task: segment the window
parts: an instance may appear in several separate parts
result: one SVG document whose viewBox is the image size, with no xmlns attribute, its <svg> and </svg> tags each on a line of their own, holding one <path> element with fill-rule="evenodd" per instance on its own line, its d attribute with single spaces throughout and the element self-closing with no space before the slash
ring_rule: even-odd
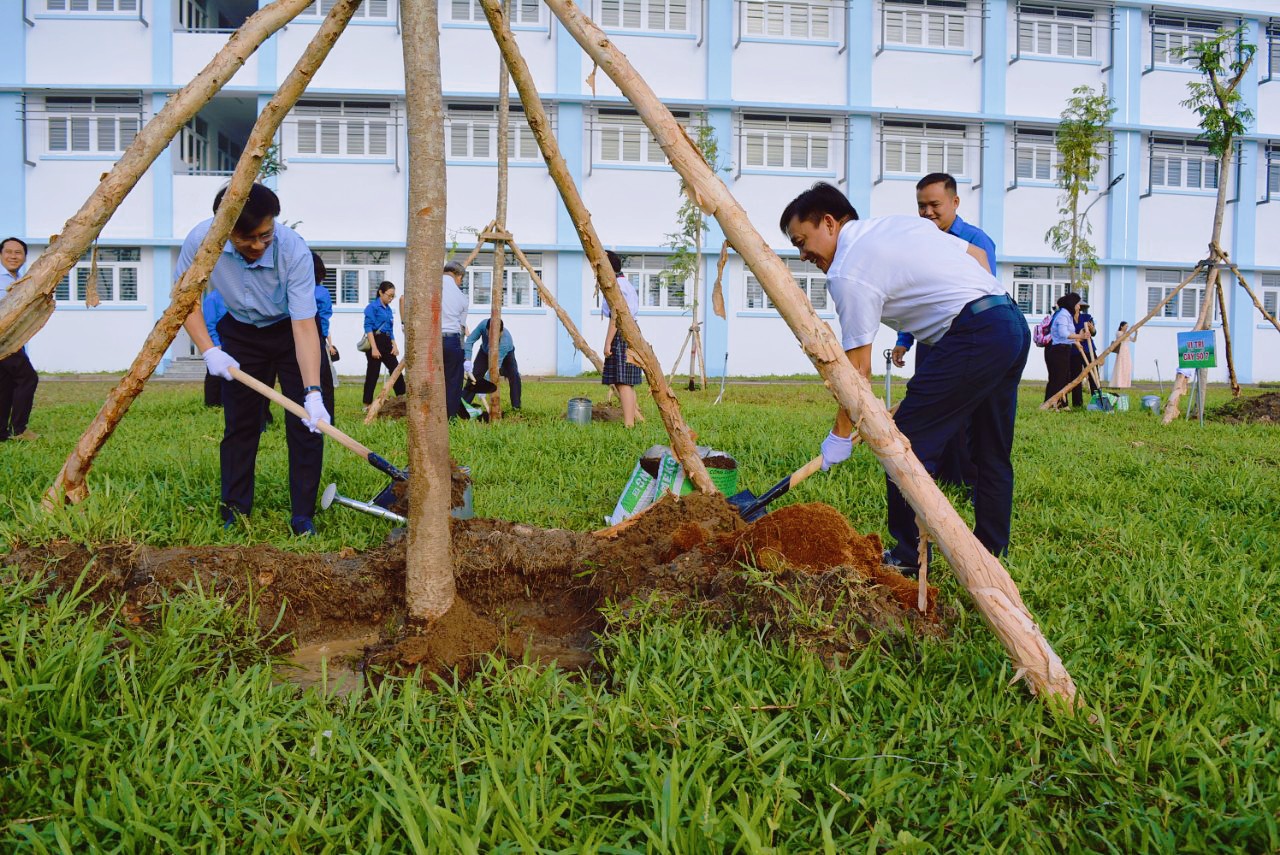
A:
<svg viewBox="0 0 1280 855">
<path fill-rule="evenodd" d="M 47 11 L 56 12 L 137 13 L 139 0 L 47 0 L 46 5 Z"/>
<path fill-rule="evenodd" d="M 758 114 L 745 114 L 742 119 L 742 132 L 744 164 L 747 168 L 761 168 L 787 170 L 824 172 L 830 170 L 832 127 L 830 118 L 777 116 Z"/>
<path fill-rule="evenodd" d="M 506 6 L 512 25 L 534 26 L 542 23 L 541 13 L 542 5 L 538 0 L 510 0 Z M 473 22 L 487 25 L 487 20 L 478 0 L 450 0 L 450 20 L 454 22 Z"/>
<path fill-rule="evenodd" d="M 596 122 L 598 145 L 597 162 L 607 164 L 666 164 L 667 160 L 656 140 L 634 111 L 603 108 L 598 111 Z M 688 112 L 674 112 L 673 114 L 681 124 L 687 124 L 689 117 Z"/>
<path fill-rule="evenodd" d="M 1280 197 L 1280 142 L 1270 142 L 1266 148 L 1266 194 L 1265 198 L 1275 198 Z"/>
<path fill-rule="evenodd" d="M 680 32 L 687 32 L 689 28 L 688 0 L 600 0 L 598 20 L 604 28 L 614 29 Z"/>
<path fill-rule="evenodd" d="M 216 20 L 210 13 L 204 0 L 180 0 L 178 8 L 178 22 L 180 30 L 190 32 L 206 31 L 213 28 Z"/>
<path fill-rule="evenodd" d="M 1201 271 L 1193 282 L 1184 287 L 1177 297 L 1164 307 L 1160 316 L 1164 318 L 1178 318 L 1194 320 L 1198 317 L 1200 306 L 1204 296 L 1205 273 Z M 1144 273 L 1147 286 L 1147 312 L 1151 311 L 1185 279 L 1190 275 L 1191 270 L 1157 269 L 1149 269 Z M 1214 321 L 1220 321 L 1221 315 L 1217 307 L 1215 297 Z"/>
<path fill-rule="evenodd" d="M 186 174 L 218 175 L 232 173 L 243 151 L 242 146 L 222 132 L 211 132 L 207 122 L 197 115 L 180 131 L 178 142 L 180 160 L 186 165 Z"/>
<path fill-rule="evenodd" d="M 497 109 L 495 105 L 463 105 L 455 104 L 448 107 L 446 115 L 446 136 L 448 140 L 448 159 L 455 160 L 493 161 L 497 159 Z M 513 161 L 541 162 L 541 154 L 535 138 L 525 119 L 522 107 L 512 106 L 510 110 L 508 129 L 508 144 L 509 158 Z"/>
<path fill-rule="evenodd" d="M 798 259 L 785 259 L 788 269 L 797 284 L 806 295 L 816 311 L 826 311 L 828 307 L 828 297 L 825 276 L 814 266 Z M 774 310 L 775 306 L 753 274 L 748 270 L 746 275 L 744 309 L 749 310 Z"/>
<path fill-rule="evenodd" d="M 1152 139 L 1151 156 L 1151 184 L 1153 188 L 1202 190 L 1216 190 L 1218 186 L 1218 161 L 1209 151 L 1207 143 L 1198 141 L 1156 137 Z"/>
<path fill-rule="evenodd" d="M 542 300 L 528 273 L 509 251 L 505 255 L 503 271 L 504 285 L 503 305 L 507 307 L 526 308 L 541 308 Z M 460 288 L 468 298 L 471 307 L 489 308 L 491 304 L 491 291 L 494 257 L 492 251 L 479 253 L 469 266 Z M 543 257 L 541 253 L 524 253 L 530 264 L 545 283 L 543 276 Z"/>
<path fill-rule="evenodd" d="M 1280 23 L 1272 23 L 1267 26 L 1266 33 L 1266 50 L 1268 61 L 1268 79 L 1280 78 Z"/>
<path fill-rule="evenodd" d="M 966 130 L 964 126 L 926 123 L 885 122 L 882 128 L 883 171 L 887 174 L 919 176 L 935 172 L 946 172 L 956 177 L 966 176 Z"/>
<path fill-rule="evenodd" d="M 691 278 L 680 278 L 670 270 L 671 257 L 663 255 L 632 255 L 623 257 L 623 273 L 638 291 L 641 308 L 685 308 L 690 301 Z"/>
<path fill-rule="evenodd" d="M 1025 3 L 1018 6 L 1018 54 L 1025 56 L 1049 56 L 1084 59 L 1094 58 L 1094 10 Z"/>
<path fill-rule="evenodd" d="M 372 20 L 388 20 L 394 15 L 391 6 L 391 0 L 364 0 L 354 12 L 353 20 L 363 19 Z M 328 15 L 337 0 L 318 0 L 313 2 L 299 14 L 299 18 L 303 20 L 310 18 L 322 18 Z"/>
<path fill-rule="evenodd" d="M 743 34 L 747 36 L 804 40 L 826 40 L 832 38 L 833 26 L 831 0 L 794 0 L 790 2 L 779 2 L 775 0 L 746 0 L 742 6 L 742 20 L 740 24 Z"/>
<path fill-rule="evenodd" d="M 964 49 L 966 45 L 966 25 L 965 18 L 967 7 L 965 0 L 884 0 L 882 26 L 882 38 L 885 45 L 919 46 L 938 48 Z"/>
<path fill-rule="evenodd" d="M 388 157 L 394 126 L 394 110 L 390 101 L 347 101 L 307 100 L 299 100 L 293 112 L 296 124 L 296 154 L 304 156 L 317 156 L 350 159 Z"/>
<path fill-rule="evenodd" d="M 1216 37 L 1221 26 L 1220 22 L 1208 20 L 1200 20 L 1183 17 L 1162 15 L 1153 15 L 1151 19 L 1152 35 L 1152 65 L 1172 66 L 1177 67 L 1195 60 L 1186 53 L 1192 48 Z"/>
<path fill-rule="evenodd" d="M 1034 266 L 1022 265 L 1014 268 L 1014 294 L 1020 310 L 1023 314 L 1039 319 L 1055 310 L 1058 299 L 1072 290 L 1070 268 L 1065 266 L 1034 265 Z M 1088 299 L 1088 286 L 1081 286 L 1079 292 L 1084 300 Z"/>
<path fill-rule="evenodd" d="M 1015 176 L 1020 181 L 1037 181 L 1052 182 L 1057 180 L 1058 166 L 1060 157 L 1056 143 L 1056 134 L 1052 131 L 1019 129 L 1015 136 Z"/>
<path fill-rule="evenodd" d="M 1280 274 L 1263 274 L 1260 278 L 1260 297 L 1264 310 L 1275 319 L 1280 308 Z"/>
<path fill-rule="evenodd" d="M 335 306 L 355 306 L 362 307 L 376 296 L 378 285 L 388 279 L 390 255 L 388 250 L 347 250 L 316 250 L 326 265 L 326 279 L 321 283 L 329 292 Z"/>
<path fill-rule="evenodd" d="M 139 96 L 46 96 L 45 105 L 48 116 L 48 150 L 55 153 L 120 154 L 133 142 L 141 125 L 142 105 Z"/>
<path fill-rule="evenodd" d="M 97 262 L 97 291 L 101 303 L 134 304 L 139 302 L 138 284 L 141 249 L 136 247 L 120 248 L 99 246 Z M 84 256 L 55 287 L 55 299 L 64 302 L 75 301 L 82 302 L 86 299 L 92 266 L 92 250 Z M 75 283 L 73 296 L 71 282 Z"/>
</svg>

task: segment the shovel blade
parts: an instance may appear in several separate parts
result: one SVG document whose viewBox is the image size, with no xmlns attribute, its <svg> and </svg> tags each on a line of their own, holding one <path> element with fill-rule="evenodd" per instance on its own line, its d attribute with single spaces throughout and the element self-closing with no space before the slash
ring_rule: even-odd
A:
<svg viewBox="0 0 1280 855">
<path fill-rule="evenodd" d="M 754 493 L 745 490 L 728 497 L 728 502 L 734 506 L 744 521 L 751 522 L 765 515 L 767 505 L 760 500 Z"/>
</svg>

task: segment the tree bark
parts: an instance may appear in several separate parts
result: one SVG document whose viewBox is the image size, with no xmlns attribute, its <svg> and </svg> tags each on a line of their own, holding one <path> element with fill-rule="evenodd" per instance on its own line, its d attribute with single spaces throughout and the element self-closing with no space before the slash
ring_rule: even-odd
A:
<svg viewBox="0 0 1280 855">
<path fill-rule="evenodd" d="M 243 65 L 247 58 L 268 38 L 308 6 L 310 0 L 278 0 L 249 17 L 208 64 L 193 80 L 170 98 L 162 110 L 141 129 L 131 145 L 100 182 L 76 214 L 65 223 L 62 230 L 21 279 L 0 300 L 0 359 L 14 353 L 42 328 L 54 310 L 55 287 L 85 253 L 126 196 L 179 131 L 210 100 Z"/>
<path fill-rule="evenodd" d="M 565 163 L 529 70 L 511 33 L 505 13 L 499 0 L 481 0 L 481 4 L 521 97 L 527 119 L 568 211 L 573 219 L 586 255 L 594 269 L 597 282 L 629 349 L 643 369 L 670 440 L 672 450 L 697 490 L 709 493 L 716 489 L 696 449 L 691 432 L 681 416 L 678 403 L 652 347 L 645 340 L 627 306 L 590 217 Z"/>
<path fill-rule="evenodd" d="M 446 184 L 437 2 L 433 0 L 401 0 L 408 145 L 409 210 L 406 275 L 406 362 L 411 362 L 407 374 L 407 413 L 410 471 L 406 587 L 406 600 L 411 620 L 422 621 L 438 620 L 454 603 L 456 592 L 450 548 L 449 519 L 451 479 L 441 336 L 441 271 L 444 265 Z"/>
<path fill-rule="evenodd" d="M 745 212 L 706 163 L 667 109 L 605 35 L 569 0 L 546 0 L 549 7 L 586 52 L 606 72 L 639 113 L 705 212 L 714 216 L 777 307 L 841 405 L 848 412 L 864 438 L 920 518 L 1008 652 L 1016 668 L 1015 679 L 1025 677 L 1034 693 L 1074 704 L 1077 688 L 1057 655 L 1048 644 L 1002 564 L 982 546 L 948 502 L 914 454 L 863 375 L 854 369 L 830 328 L 818 316 L 797 287 L 786 266 L 749 222 Z M 496 0 L 482 0 L 488 13 Z"/>
<path fill-rule="evenodd" d="M 491 310 L 489 326 L 489 359 L 488 372 L 490 381 L 495 385 L 494 391 L 487 396 L 491 423 L 500 421 L 502 413 L 500 365 L 500 335 L 497 331 L 501 322 L 501 311 L 505 293 L 504 267 L 505 263 L 505 244 L 500 238 L 493 241 L 494 256 L 491 294 Z M 510 78 L 506 61 L 499 55 L 497 151 L 498 158 L 496 211 L 494 232 L 503 234 L 507 232 L 506 221 L 508 197 L 509 163 L 509 96 Z"/>
<path fill-rule="evenodd" d="M 513 239 L 508 244 L 514 256 L 529 275 L 543 303 L 551 308 L 568 333 L 575 347 L 584 355 L 597 371 L 603 371 L 603 360 L 589 345 L 565 310 L 560 306 L 554 295 L 551 294 L 526 256 Z"/>
<path fill-rule="evenodd" d="M 1227 306 L 1221 276 L 1220 275 L 1216 286 L 1217 301 L 1222 319 L 1222 325 L 1224 336 L 1224 351 L 1228 369 L 1229 381 L 1234 398 L 1239 397 L 1241 391 L 1235 369 Z"/>
<path fill-rule="evenodd" d="M 211 228 L 198 249 L 192 264 L 171 292 L 170 303 L 152 329 L 128 371 L 111 393 L 68 457 L 45 497 L 46 508 L 64 501 L 75 504 L 89 495 L 85 479 L 95 458 L 133 402 L 171 344 L 177 332 L 198 303 L 245 202 L 267 150 L 286 115 L 302 94 L 359 5 L 359 0 L 342 0 L 336 3 L 289 74 L 256 121 Z"/>
</svg>

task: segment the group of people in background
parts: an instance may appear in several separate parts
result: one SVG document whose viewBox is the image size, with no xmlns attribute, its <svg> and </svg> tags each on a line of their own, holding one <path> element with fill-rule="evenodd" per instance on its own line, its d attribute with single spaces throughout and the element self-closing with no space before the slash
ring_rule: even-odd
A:
<svg viewBox="0 0 1280 855">
<path fill-rule="evenodd" d="M 1057 299 L 1056 307 L 1049 319 L 1049 342 L 1043 350 L 1048 374 L 1044 397 L 1046 401 L 1056 396 L 1097 358 L 1096 342 L 1097 330 L 1093 316 L 1088 312 L 1089 306 L 1077 292 L 1070 292 Z M 1112 388 L 1129 388 L 1132 380 L 1132 359 L 1127 320 L 1119 324 L 1116 335 L 1121 341 L 1117 349 L 1111 384 Z M 1083 384 L 1077 384 L 1070 392 L 1070 407 L 1083 407 Z M 1085 376 L 1092 394 L 1100 392 L 1092 371 Z M 1068 405 L 1065 398 L 1056 404 L 1055 409 L 1067 409 Z"/>
</svg>

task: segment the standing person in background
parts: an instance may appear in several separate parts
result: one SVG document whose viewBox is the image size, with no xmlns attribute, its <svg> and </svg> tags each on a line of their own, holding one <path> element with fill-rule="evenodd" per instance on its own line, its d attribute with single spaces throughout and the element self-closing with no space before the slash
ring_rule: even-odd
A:
<svg viewBox="0 0 1280 855">
<path fill-rule="evenodd" d="M 607 302 L 602 305 L 602 313 L 609 321 L 604 344 L 605 357 L 602 375 L 602 384 L 616 386 L 623 411 L 623 421 L 626 428 L 634 427 L 638 412 L 638 405 L 634 387 L 644 381 L 642 368 L 628 361 L 628 351 L 625 339 L 618 329 L 617 323 Z M 607 255 L 628 308 L 634 318 L 637 314 L 639 306 L 638 292 L 622 272 L 622 260 L 614 251 L 607 251 Z"/>
<path fill-rule="evenodd" d="M 35 394 L 38 384 L 38 377 L 24 347 L 0 361 L 0 441 L 11 439 L 26 441 L 38 440 L 41 436 L 27 427 L 33 407 Z M 11 285 L 21 278 L 21 270 L 26 261 L 28 250 L 27 243 L 16 237 L 7 237 L 0 245 L 0 297 L 4 296 Z"/>
<path fill-rule="evenodd" d="M 1071 292 L 1059 298 L 1050 326 L 1051 343 L 1046 349 L 1046 362 L 1049 372 L 1045 395 L 1047 401 L 1066 386 L 1075 375 L 1072 368 L 1072 355 L 1078 356 L 1076 345 L 1082 334 L 1076 332 L 1075 321 L 1080 301 L 1079 293 Z M 1083 405 L 1082 387 L 1078 385 L 1071 392 L 1073 406 L 1078 407 Z M 1058 403 L 1058 409 L 1066 409 L 1066 402 Z"/>
<path fill-rule="evenodd" d="M 446 398 L 447 417 L 451 419 L 460 417 L 464 411 L 462 400 L 463 381 L 466 372 L 463 339 L 469 302 L 467 295 L 462 292 L 461 285 L 466 274 L 466 268 L 460 261 L 450 260 L 444 265 L 442 286 L 441 329 Z"/>
<path fill-rule="evenodd" d="M 364 309 L 364 330 L 370 346 L 367 356 L 366 376 L 363 394 L 363 402 L 365 410 L 372 403 L 379 378 L 381 368 L 384 364 L 390 373 L 398 366 L 399 348 L 394 339 L 394 314 L 389 304 L 395 299 L 396 290 L 393 283 L 384 280 L 378 287 L 377 294 Z M 406 391 L 404 379 L 400 377 L 393 388 L 397 396 L 404 395 Z"/>
<path fill-rule="evenodd" d="M 323 283 L 327 276 L 327 268 L 318 253 L 311 251 L 315 281 L 315 299 L 317 307 L 317 323 L 320 339 L 321 355 L 320 382 L 322 398 L 331 416 L 332 425 L 335 412 L 334 373 L 330 359 L 337 352 L 330 339 L 330 323 L 333 312 L 332 296 Z"/>
<path fill-rule="evenodd" d="M 1131 339 L 1136 339 L 1136 334 L 1130 337 L 1126 336 L 1129 325 L 1127 321 L 1122 321 L 1117 329 L 1116 338 L 1123 338 L 1116 352 L 1116 358 L 1111 385 L 1116 388 L 1130 388 L 1132 379 L 1132 359 L 1130 343 Z"/>
<path fill-rule="evenodd" d="M 227 308 L 224 300 L 218 291 L 211 289 L 205 297 L 202 303 L 202 309 L 207 332 L 214 346 L 221 347 L 221 342 L 217 332 L 217 325 L 227 313 Z M 204 385 L 204 402 L 206 407 L 221 407 L 222 403 L 224 379 L 213 374 L 207 370 Z"/>
<path fill-rule="evenodd" d="M 1091 362 L 1095 357 L 1096 352 L 1094 348 L 1093 339 L 1097 332 L 1093 316 L 1088 313 L 1089 304 L 1082 299 L 1076 310 L 1074 319 L 1075 332 L 1083 335 L 1078 340 L 1081 348 L 1072 347 L 1072 360 L 1070 370 L 1073 378 L 1085 369 L 1086 359 Z M 1091 371 L 1087 378 L 1091 393 L 1096 394 L 1099 390 Z"/>
<path fill-rule="evenodd" d="M 517 411 L 521 409 L 522 392 L 521 380 L 514 350 L 513 339 L 504 321 L 499 320 L 499 375 L 508 381 L 510 389 L 510 396 L 512 408 Z M 491 347 L 489 332 L 489 319 L 485 318 L 471 333 L 464 342 L 463 348 L 464 354 L 467 358 L 463 365 L 465 373 L 473 373 L 473 368 L 476 364 L 482 368 L 481 379 L 487 379 L 489 370 Z M 469 358 L 472 348 L 476 340 L 480 340 L 480 349 L 474 362 Z M 475 392 L 463 396 L 467 403 L 473 403 Z"/>
</svg>

